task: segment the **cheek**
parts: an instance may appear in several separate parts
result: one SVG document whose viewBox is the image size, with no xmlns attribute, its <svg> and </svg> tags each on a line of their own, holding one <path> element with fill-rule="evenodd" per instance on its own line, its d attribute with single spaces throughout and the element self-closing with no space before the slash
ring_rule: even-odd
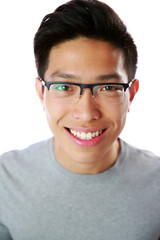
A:
<svg viewBox="0 0 160 240">
<path fill-rule="evenodd" d="M 107 110 L 110 119 L 111 119 L 112 122 L 114 126 L 114 128 L 121 130 L 124 127 L 128 111 L 129 105 L 128 97 L 126 97 L 125 101 L 121 104 L 119 104 L 113 107 L 113 106 L 108 107 L 108 112 Z"/>
<path fill-rule="evenodd" d="M 64 105 L 56 103 L 50 101 L 47 96 L 45 96 L 44 103 L 44 108 L 46 115 L 47 120 L 50 128 L 53 133 L 55 133 L 56 132 L 58 128 L 56 127 L 59 126 L 60 128 L 60 124 L 62 120 L 67 113 L 68 112 L 68 108 Z"/>
<path fill-rule="evenodd" d="M 46 99 L 45 104 L 45 111 L 48 124 L 53 134 L 56 135 L 59 131 L 63 130 L 60 128 L 63 128 L 63 124 L 64 120 L 68 114 L 69 110 L 67 106 L 64 103 L 64 105 L 56 103 L 51 102 Z"/>
<path fill-rule="evenodd" d="M 129 102 L 128 98 L 125 99 L 127 100 L 122 103 L 124 104 L 121 104 L 117 110 L 116 116 L 117 120 L 119 123 L 120 126 L 121 124 L 121 127 L 124 127 L 126 120 L 127 115 L 129 106 Z"/>
</svg>

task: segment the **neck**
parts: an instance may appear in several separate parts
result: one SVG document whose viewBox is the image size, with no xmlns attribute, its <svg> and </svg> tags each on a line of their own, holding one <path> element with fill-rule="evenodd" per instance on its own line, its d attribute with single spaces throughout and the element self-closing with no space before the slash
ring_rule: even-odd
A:
<svg viewBox="0 0 160 240">
<path fill-rule="evenodd" d="M 104 154 L 106 155 L 101 155 L 100 157 L 95 159 L 92 161 L 88 161 L 88 159 L 87 157 L 87 161 L 82 159 L 80 160 L 82 161 L 76 161 L 76 160 L 69 157 L 64 153 L 60 145 L 54 140 L 53 145 L 55 156 L 58 163 L 64 168 L 71 172 L 82 175 L 93 175 L 101 173 L 106 171 L 110 169 L 115 163 L 118 157 L 120 150 L 120 144 L 119 140 L 116 140 L 112 145 L 109 150 Z M 77 152 L 78 156 L 80 153 L 81 152 Z"/>
</svg>

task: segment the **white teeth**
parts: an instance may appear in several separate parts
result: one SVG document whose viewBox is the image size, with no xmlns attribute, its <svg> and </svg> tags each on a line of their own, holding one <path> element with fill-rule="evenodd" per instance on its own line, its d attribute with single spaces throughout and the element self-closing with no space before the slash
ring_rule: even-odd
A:
<svg viewBox="0 0 160 240">
<path fill-rule="evenodd" d="M 88 140 L 91 139 L 92 139 L 92 135 L 90 131 L 89 134 L 88 132 L 86 136 Z"/>
<path fill-rule="evenodd" d="M 102 134 L 102 130 L 93 132 L 92 133 L 90 132 L 87 133 L 83 132 L 76 132 L 76 131 L 71 129 L 70 131 L 72 135 L 73 135 L 82 140 L 90 140 L 94 138 L 100 136 L 98 135 Z"/>
<path fill-rule="evenodd" d="M 96 136 L 99 136 L 99 132 L 97 130 L 96 132 Z"/>
<path fill-rule="evenodd" d="M 92 135 L 94 138 L 96 135 L 95 131 Z"/>
<path fill-rule="evenodd" d="M 81 135 L 78 131 L 78 133 L 75 133 L 75 137 L 77 134 L 78 139 L 79 137 L 80 139 Z"/>
<path fill-rule="evenodd" d="M 78 137 L 81 139 L 85 140 L 86 139 L 86 135 L 83 131 L 80 135 L 80 137 L 79 136 L 77 133 L 77 137 Z"/>
</svg>

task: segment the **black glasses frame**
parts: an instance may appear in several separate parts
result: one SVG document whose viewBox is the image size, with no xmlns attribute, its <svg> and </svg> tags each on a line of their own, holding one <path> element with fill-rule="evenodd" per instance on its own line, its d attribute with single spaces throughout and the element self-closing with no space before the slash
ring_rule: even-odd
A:
<svg viewBox="0 0 160 240">
<path fill-rule="evenodd" d="M 107 82 L 102 83 L 88 84 L 70 83 L 72 82 L 47 82 L 45 81 L 41 78 L 39 78 L 41 81 L 43 85 L 43 86 L 47 87 L 48 91 L 49 90 L 51 85 L 54 84 L 63 84 L 72 85 L 79 86 L 80 88 L 80 95 L 79 95 L 80 97 L 83 91 L 83 89 L 88 88 L 90 89 L 92 96 L 93 97 L 94 97 L 93 90 L 94 87 L 96 86 L 105 85 L 112 86 L 116 85 L 121 86 L 124 88 L 124 92 L 129 88 L 130 88 L 134 81 L 134 79 L 132 80 L 128 83 L 105 83 Z"/>
</svg>

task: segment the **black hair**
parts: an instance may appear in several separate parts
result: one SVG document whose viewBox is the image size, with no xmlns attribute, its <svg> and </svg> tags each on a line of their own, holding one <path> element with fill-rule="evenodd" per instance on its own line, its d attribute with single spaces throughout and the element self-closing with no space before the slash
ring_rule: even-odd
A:
<svg viewBox="0 0 160 240">
<path fill-rule="evenodd" d="M 133 39 L 130 34 L 129 34 L 125 25 L 120 18 L 111 7 L 104 3 L 100 1 L 96 0 L 72 0 L 58 7 L 54 12 L 49 14 L 44 17 L 36 34 L 34 40 L 34 50 L 37 70 L 39 77 L 43 78 L 48 65 L 48 59 L 50 51 L 52 47 L 66 41 L 78 38 L 79 37 L 83 37 L 100 40 L 104 41 L 109 42 L 116 47 L 122 50 L 124 57 L 125 64 L 126 70 L 128 74 L 128 80 L 131 81 L 135 76 L 137 65 L 137 49 Z"/>
</svg>

